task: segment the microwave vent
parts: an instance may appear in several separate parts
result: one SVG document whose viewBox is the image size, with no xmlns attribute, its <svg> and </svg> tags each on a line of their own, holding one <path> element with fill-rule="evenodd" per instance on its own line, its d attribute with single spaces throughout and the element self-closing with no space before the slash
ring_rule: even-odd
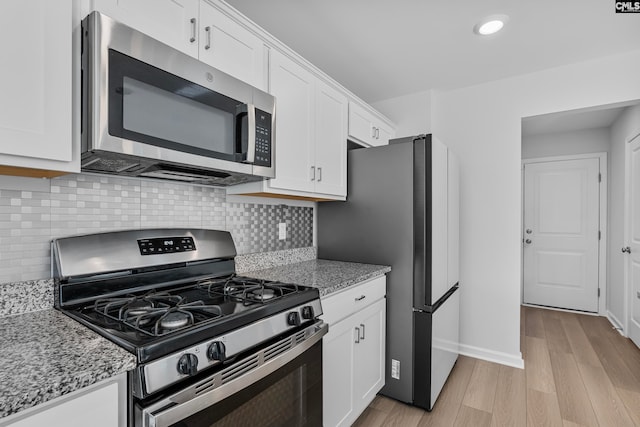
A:
<svg viewBox="0 0 640 427">
<path fill-rule="evenodd" d="M 135 159 L 110 159 L 95 157 L 82 161 L 82 169 L 88 171 L 112 173 L 118 173 L 133 172 L 137 169 L 141 168 L 142 166 L 139 162 L 133 161 Z"/>
<path fill-rule="evenodd" d="M 105 174 L 112 174 L 133 177 L 149 178 L 204 185 L 227 186 L 262 180 L 260 176 L 229 172 L 220 170 L 193 167 L 181 164 L 166 162 L 159 162 L 151 159 L 130 155 L 121 154 L 99 150 L 83 152 L 82 159 L 82 171 Z"/>
</svg>

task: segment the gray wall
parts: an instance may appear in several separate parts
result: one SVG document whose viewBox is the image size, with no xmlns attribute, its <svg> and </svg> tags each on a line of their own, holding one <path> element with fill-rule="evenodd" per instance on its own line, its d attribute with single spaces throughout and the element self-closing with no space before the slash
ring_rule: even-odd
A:
<svg viewBox="0 0 640 427">
<path fill-rule="evenodd" d="M 243 254 L 313 246 L 313 207 L 308 207 L 227 201 L 225 189 L 141 179 L 85 174 L 78 174 L 43 180 L 0 176 L 0 283 L 50 278 L 50 256 L 49 241 L 54 238 L 72 235 L 114 230 L 167 227 L 195 227 L 227 230 L 231 232 L 239 254 Z M 278 240 L 278 225 L 281 221 L 287 223 L 287 240 Z"/>
</svg>

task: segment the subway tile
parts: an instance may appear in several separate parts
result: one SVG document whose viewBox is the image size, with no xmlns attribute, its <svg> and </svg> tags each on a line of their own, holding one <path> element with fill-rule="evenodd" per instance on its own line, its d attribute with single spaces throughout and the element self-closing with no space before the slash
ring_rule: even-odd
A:
<svg viewBox="0 0 640 427">
<path fill-rule="evenodd" d="M 80 234 L 146 227 L 193 227 L 226 230 L 231 232 L 239 254 L 247 254 L 308 247 L 312 246 L 313 222 L 313 208 L 282 205 L 264 205 L 257 203 L 227 203 L 225 188 L 195 186 L 187 184 L 89 174 L 75 174 L 51 179 L 47 192 L 33 191 L 0 190 L 0 283 L 48 278 L 50 273 L 50 239 Z M 281 221 L 287 223 L 287 240 L 278 240 L 278 225 Z"/>
</svg>

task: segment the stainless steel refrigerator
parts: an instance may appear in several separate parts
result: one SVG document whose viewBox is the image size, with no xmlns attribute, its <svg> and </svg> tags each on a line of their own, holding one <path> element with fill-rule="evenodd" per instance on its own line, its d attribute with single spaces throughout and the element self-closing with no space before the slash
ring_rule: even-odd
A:
<svg viewBox="0 0 640 427">
<path fill-rule="evenodd" d="M 459 340 L 459 283 L 458 279 L 459 169 L 457 158 L 447 147 L 431 135 L 392 140 L 389 145 L 351 150 L 348 154 L 348 193 L 346 202 L 324 202 L 317 205 L 318 258 L 388 265 L 392 268 L 387 280 L 387 320 L 385 385 L 380 394 L 420 407 L 431 410 L 458 356 Z"/>
</svg>

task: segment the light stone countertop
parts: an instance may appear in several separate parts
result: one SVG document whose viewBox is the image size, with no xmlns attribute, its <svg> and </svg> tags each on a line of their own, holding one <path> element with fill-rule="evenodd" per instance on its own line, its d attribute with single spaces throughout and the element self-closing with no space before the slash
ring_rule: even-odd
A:
<svg viewBox="0 0 640 427">
<path fill-rule="evenodd" d="M 10 316 L 0 317 L 0 358 L 2 365 L 0 372 L 0 419 L 7 416 L 101 381 L 132 369 L 136 366 L 135 356 L 51 307 L 50 309 Z"/>
<path fill-rule="evenodd" d="M 356 263 L 318 259 L 314 259 L 266 269 L 248 272 L 243 275 L 260 279 L 281 281 L 282 282 L 315 287 L 319 289 L 320 295 L 322 297 L 356 284 L 382 275 L 391 271 L 389 266 Z"/>
</svg>

